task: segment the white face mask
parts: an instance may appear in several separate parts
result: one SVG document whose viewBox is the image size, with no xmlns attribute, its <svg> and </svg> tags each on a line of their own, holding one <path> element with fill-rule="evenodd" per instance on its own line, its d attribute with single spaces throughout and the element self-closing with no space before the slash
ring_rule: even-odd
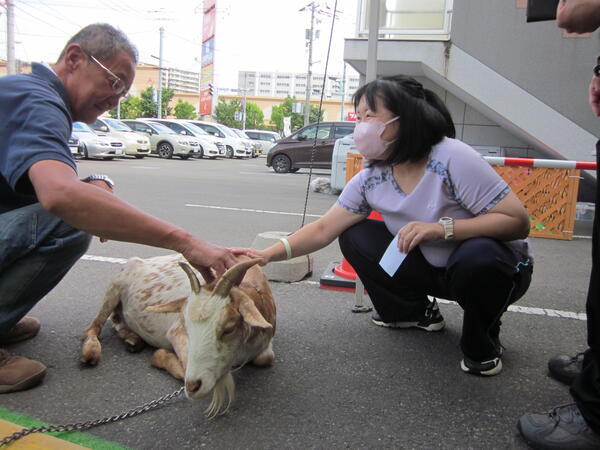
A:
<svg viewBox="0 0 600 450">
<path fill-rule="evenodd" d="M 386 142 L 382 140 L 381 136 L 388 124 L 399 119 L 399 116 L 397 116 L 386 122 L 371 121 L 367 122 L 360 122 L 356 124 L 353 134 L 356 147 L 358 152 L 366 158 L 372 160 L 381 160 L 386 159 L 387 146 L 392 142 Z"/>
</svg>

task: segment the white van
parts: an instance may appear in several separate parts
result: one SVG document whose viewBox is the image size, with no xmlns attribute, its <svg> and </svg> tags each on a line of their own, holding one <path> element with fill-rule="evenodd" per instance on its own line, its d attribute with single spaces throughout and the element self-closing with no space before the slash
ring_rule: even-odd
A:
<svg viewBox="0 0 600 450">
<path fill-rule="evenodd" d="M 235 157 L 239 158 L 252 156 L 252 145 L 244 139 L 239 137 L 236 133 L 227 126 L 214 122 L 209 122 L 194 120 L 187 120 L 181 119 L 181 121 L 193 124 L 201 128 L 208 133 L 221 139 L 226 149 L 225 153 L 226 157 L 231 158 Z"/>
</svg>

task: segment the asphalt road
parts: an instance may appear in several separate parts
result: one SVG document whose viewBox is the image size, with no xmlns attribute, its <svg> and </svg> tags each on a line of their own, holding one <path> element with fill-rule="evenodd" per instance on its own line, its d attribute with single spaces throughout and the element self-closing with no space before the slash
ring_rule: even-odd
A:
<svg viewBox="0 0 600 450">
<path fill-rule="evenodd" d="M 515 426 L 520 415 L 571 401 L 567 389 L 547 376 L 546 361 L 556 353 L 578 351 L 585 346 L 586 321 L 581 320 L 590 266 L 590 239 L 582 238 L 568 242 L 533 238 L 536 263 L 532 287 L 518 304 L 522 309 L 505 313 L 501 337 L 506 348 L 503 373 L 488 379 L 463 374 L 458 366 L 462 355 L 458 347 L 463 313 L 455 304 L 440 304 L 448 326 L 442 333 L 429 333 L 419 330 L 389 330 L 371 325 L 368 314 L 352 314 L 353 294 L 319 289 L 318 281 L 328 264 L 341 258 L 336 242 L 314 254 L 314 275 L 299 284 L 271 283 L 278 309 L 275 364 L 269 369 L 246 367 L 234 374 L 238 394 L 228 414 L 209 421 L 202 414 L 209 400 L 191 401 L 180 399 L 167 406 L 124 421 L 92 429 L 89 433 L 136 449 L 232 448 L 473 448 L 526 448 Z M 146 257 L 165 254 L 165 250 L 116 242 L 100 243 L 95 239 L 87 255 L 33 311 L 44 323 L 38 338 L 11 347 L 12 352 L 41 360 L 50 368 L 43 384 L 32 390 L 0 396 L 0 406 L 54 424 L 86 421 L 116 414 L 175 391 L 181 383 L 149 365 L 150 348 L 136 355 L 127 352 L 108 324 L 102 333 L 103 359 L 96 368 L 82 367 L 78 362 L 81 332 L 96 313 L 108 281 L 121 267 L 111 258 Z M 146 211 L 173 222 L 210 241 L 227 246 L 248 246 L 262 231 L 294 231 L 301 226 L 307 190 L 308 170 L 282 176 L 265 167 L 265 160 L 146 160 L 82 161 L 78 163 L 81 176 L 96 172 L 108 173 L 116 182 L 118 196 Z M 335 200 L 336 196 L 310 192 L 306 213 L 322 215 Z M 312 177 L 329 176 L 329 171 L 316 171 Z"/>
</svg>

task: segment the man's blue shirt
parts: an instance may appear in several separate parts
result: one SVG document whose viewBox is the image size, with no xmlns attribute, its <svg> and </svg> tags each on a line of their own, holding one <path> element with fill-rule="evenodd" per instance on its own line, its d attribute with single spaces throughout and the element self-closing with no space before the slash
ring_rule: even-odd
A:
<svg viewBox="0 0 600 450">
<path fill-rule="evenodd" d="M 38 201 L 27 174 L 30 167 L 35 163 L 42 160 L 55 160 L 63 162 L 77 170 L 67 143 L 72 131 L 72 116 L 69 99 L 62 83 L 50 69 L 34 62 L 31 73 L 0 77 L 0 214 Z"/>
</svg>

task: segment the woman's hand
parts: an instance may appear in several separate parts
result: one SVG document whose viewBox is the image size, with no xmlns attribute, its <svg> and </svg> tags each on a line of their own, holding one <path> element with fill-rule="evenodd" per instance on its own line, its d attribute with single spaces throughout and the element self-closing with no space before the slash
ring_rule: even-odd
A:
<svg viewBox="0 0 600 450">
<path fill-rule="evenodd" d="M 444 239 L 444 230 L 442 225 L 438 223 L 416 222 L 410 222 L 400 229 L 398 233 L 398 247 L 401 252 L 408 253 L 422 242 L 440 239 Z"/>
<path fill-rule="evenodd" d="M 267 250 L 259 250 L 251 248 L 228 248 L 234 255 L 245 255 L 251 258 L 262 258 L 262 260 L 259 264 L 262 266 L 266 265 L 270 261 L 270 257 L 266 251 Z"/>
</svg>

